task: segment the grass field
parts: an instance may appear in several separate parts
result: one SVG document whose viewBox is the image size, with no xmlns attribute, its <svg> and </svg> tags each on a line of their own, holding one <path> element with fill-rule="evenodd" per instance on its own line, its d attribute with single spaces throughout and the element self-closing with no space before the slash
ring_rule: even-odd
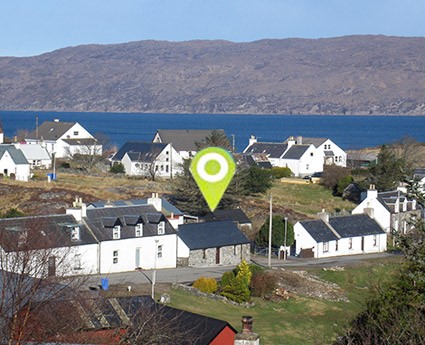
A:
<svg viewBox="0 0 425 345">
<path fill-rule="evenodd" d="M 325 271 L 317 268 L 309 270 L 323 280 L 338 284 L 342 290 L 346 292 L 350 302 L 336 302 L 300 296 L 276 303 L 260 299 L 254 299 L 255 306 L 250 308 L 236 306 L 219 301 L 215 301 L 205 298 L 196 297 L 184 291 L 174 288 L 171 293 L 171 305 L 176 307 L 212 317 L 226 320 L 239 331 L 241 327 L 241 317 L 246 314 L 254 317 L 254 331 L 260 335 L 260 344 L 267 344 L 286 345 L 331 344 L 335 337 L 360 310 L 372 292 L 376 290 L 379 285 L 390 279 L 400 265 L 400 258 L 392 257 L 388 259 L 372 260 L 355 267 L 348 267 L 343 271 Z"/>
</svg>

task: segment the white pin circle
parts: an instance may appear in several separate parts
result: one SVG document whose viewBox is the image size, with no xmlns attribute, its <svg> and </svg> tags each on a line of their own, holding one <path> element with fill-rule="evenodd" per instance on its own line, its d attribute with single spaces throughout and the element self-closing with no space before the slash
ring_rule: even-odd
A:
<svg viewBox="0 0 425 345">
<path fill-rule="evenodd" d="M 196 169 L 200 177 L 204 180 L 212 183 L 220 181 L 226 176 L 229 170 L 229 165 L 226 159 L 221 155 L 212 151 L 211 153 L 207 153 L 200 158 L 196 167 Z M 220 166 L 220 171 L 216 174 L 209 174 L 205 169 L 206 164 L 213 159 L 218 162 Z"/>
</svg>

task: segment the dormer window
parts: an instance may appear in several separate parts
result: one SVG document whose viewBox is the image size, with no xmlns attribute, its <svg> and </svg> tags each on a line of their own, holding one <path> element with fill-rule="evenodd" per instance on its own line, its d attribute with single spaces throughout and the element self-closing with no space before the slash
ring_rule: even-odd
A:
<svg viewBox="0 0 425 345">
<path fill-rule="evenodd" d="M 165 233 L 165 223 L 166 222 L 162 221 L 158 223 L 158 235 L 166 234 Z"/>
<path fill-rule="evenodd" d="M 120 227 L 121 226 L 117 225 L 115 227 L 114 225 L 113 232 L 113 239 L 120 239 Z"/>
<path fill-rule="evenodd" d="M 73 228 L 72 226 L 71 233 L 71 239 L 72 241 L 76 241 L 80 240 L 80 227 L 76 226 L 74 226 Z"/>
<path fill-rule="evenodd" d="M 135 236 L 138 237 L 142 237 L 143 235 L 143 224 L 139 223 L 141 224 L 136 224 L 135 229 Z"/>
</svg>

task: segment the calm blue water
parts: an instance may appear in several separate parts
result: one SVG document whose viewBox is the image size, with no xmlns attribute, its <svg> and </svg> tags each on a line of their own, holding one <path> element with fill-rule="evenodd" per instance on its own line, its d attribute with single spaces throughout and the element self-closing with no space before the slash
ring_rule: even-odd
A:
<svg viewBox="0 0 425 345">
<path fill-rule="evenodd" d="M 155 114 L 103 113 L 49 112 L 30 112 L 0 111 L 0 118 L 6 136 L 13 137 L 19 129 L 34 130 L 37 116 L 40 124 L 45 121 L 51 121 L 56 118 L 62 121 L 77 121 L 93 134 L 100 133 L 105 134 L 111 142 L 119 147 L 127 141 L 151 141 L 157 129 L 224 129 L 229 137 L 234 133 L 237 152 L 242 150 L 246 147 L 249 138 L 252 133 L 261 141 L 282 141 L 291 136 L 301 135 L 305 137 L 324 137 L 329 138 L 344 149 L 356 149 L 366 147 L 372 147 L 393 142 L 407 136 L 414 138 L 418 141 L 425 142 L 425 117 L 389 116 L 335 116 L 311 115 L 307 116 L 293 115 L 219 115 Z"/>
</svg>

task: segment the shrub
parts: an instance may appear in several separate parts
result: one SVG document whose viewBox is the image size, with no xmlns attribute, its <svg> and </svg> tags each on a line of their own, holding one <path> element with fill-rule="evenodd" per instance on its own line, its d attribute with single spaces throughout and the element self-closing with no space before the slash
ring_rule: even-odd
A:
<svg viewBox="0 0 425 345">
<path fill-rule="evenodd" d="M 214 278 L 199 277 L 193 284 L 193 286 L 202 292 L 207 293 L 214 293 L 216 292 L 218 287 L 217 282 Z"/>
<path fill-rule="evenodd" d="M 113 173 L 125 173 L 125 169 L 123 164 L 120 162 L 114 162 L 110 169 L 110 172 Z"/>
<path fill-rule="evenodd" d="M 222 289 L 226 286 L 230 284 L 230 283 L 235 277 L 235 273 L 232 271 L 227 271 L 223 273 L 221 280 L 220 285 Z"/>
<path fill-rule="evenodd" d="M 240 277 L 236 277 L 232 279 L 228 285 L 224 286 L 223 291 L 222 289 L 221 295 L 235 302 L 240 303 L 244 302 L 249 301 L 250 297 L 250 291 L 244 280 Z"/>
<path fill-rule="evenodd" d="M 277 285 L 277 278 L 273 275 L 267 272 L 261 271 L 254 275 L 253 275 L 250 286 L 252 295 L 256 297 L 263 297 L 271 293 L 276 289 Z"/>
<path fill-rule="evenodd" d="M 70 163 L 68 162 L 63 162 L 60 164 L 60 168 L 66 169 L 70 169 Z"/>
<path fill-rule="evenodd" d="M 236 269 L 237 269 L 236 278 L 240 279 L 245 283 L 248 288 L 251 280 L 252 274 L 250 267 L 246 260 L 242 260 L 242 262 L 238 265 Z"/>
<path fill-rule="evenodd" d="M 271 170 L 271 174 L 274 179 L 278 179 L 286 177 L 290 177 L 292 176 L 292 172 L 290 168 L 286 167 L 273 167 Z"/>
</svg>

